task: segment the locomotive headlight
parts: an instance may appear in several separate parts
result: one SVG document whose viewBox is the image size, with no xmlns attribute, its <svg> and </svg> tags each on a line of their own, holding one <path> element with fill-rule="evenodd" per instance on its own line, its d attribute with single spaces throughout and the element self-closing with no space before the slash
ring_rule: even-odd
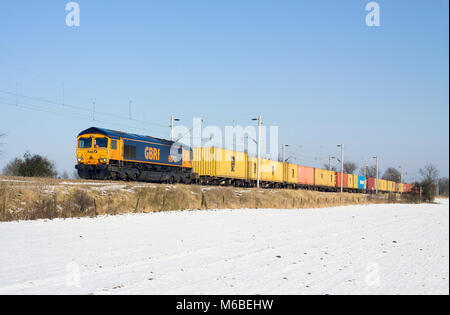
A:
<svg viewBox="0 0 450 315">
<path fill-rule="evenodd" d="M 108 162 L 107 161 L 107 159 L 105 158 L 101 158 L 100 161 L 104 163 Z"/>
<path fill-rule="evenodd" d="M 78 162 L 82 162 L 84 159 L 84 157 L 80 157 L 79 159 L 78 157 Z"/>
</svg>

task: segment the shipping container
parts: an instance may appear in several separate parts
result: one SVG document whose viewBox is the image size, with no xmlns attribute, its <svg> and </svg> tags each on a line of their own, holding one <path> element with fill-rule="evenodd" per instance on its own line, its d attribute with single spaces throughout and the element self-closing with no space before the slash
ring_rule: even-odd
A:
<svg viewBox="0 0 450 315">
<path fill-rule="evenodd" d="M 314 186 L 314 168 L 303 166 L 298 166 L 298 184 L 301 185 L 310 186 Z"/>
<path fill-rule="evenodd" d="M 255 157 L 248 156 L 247 160 L 248 158 L 246 173 L 246 177 L 248 181 L 256 181 L 257 179 L 257 158 Z"/>
<path fill-rule="evenodd" d="M 388 189 L 389 192 L 395 192 L 396 183 L 392 181 L 387 181 Z"/>
<path fill-rule="evenodd" d="M 379 179 L 378 182 L 378 191 L 381 192 L 386 192 L 391 191 L 388 189 L 394 189 L 388 187 L 388 181 L 381 179 Z M 367 189 L 370 191 L 375 191 L 376 189 L 376 179 L 374 178 L 368 178 L 367 181 Z"/>
<path fill-rule="evenodd" d="M 413 186 L 415 185 L 411 184 L 406 183 L 405 185 L 404 183 L 405 188 L 405 192 L 408 193 L 412 192 L 413 188 Z"/>
<path fill-rule="evenodd" d="M 384 180 L 380 179 L 378 181 L 378 191 L 385 191 L 384 182 Z"/>
<path fill-rule="evenodd" d="M 282 183 L 283 181 L 283 163 L 281 162 L 274 161 L 265 159 L 261 159 L 260 165 L 261 167 L 261 181 L 267 182 L 271 182 Z"/>
<path fill-rule="evenodd" d="M 344 189 L 347 189 L 349 187 L 348 184 L 348 174 L 344 173 L 343 180 L 343 182 L 341 179 L 341 172 L 335 172 L 335 187 L 336 187 L 340 189 L 342 181 L 343 183 L 342 185 Z"/>
<path fill-rule="evenodd" d="M 367 178 L 366 186 L 368 191 L 376 191 L 376 179 L 374 178 Z"/>
<path fill-rule="evenodd" d="M 287 182 L 293 184 L 297 184 L 298 171 L 296 165 L 287 164 L 286 170 L 283 163 L 269 160 L 265 159 L 261 159 L 260 166 L 261 167 L 260 174 L 260 182 L 273 182 L 280 183 Z M 246 177 L 248 181 L 256 181 L 258 176 L 258 158 L 249 156 L 247 158 L 247 162 Z M 292 178 L 292 172 L 294 172 L 294 178 Z M 287 172 L 290 172 L 290 176 L 288 176 Z"/>
<path fill-rule="evenodd" d="M 353 174 L 348 174 L 348 188 L 353 189 L 358 189 L 358 176 Z"/>
<path fill-rule="evenodd" d="M 361 190 L 365 190 L 366 188 L 366 177 L 362 176 L 358 176 L 358 189 Z"/>
<path fill-rule="evenodd" d="M 331 171 L 319 169 L 315 168 L 315 186 L 322 187 L 335 187 L 335 178 L 336 176 L 334 171 Z"/>
<path fill-rule="evenodd" d="M 393 192 L 394 190 L 394 186 L 392 186 L 396 184 L 395 183 L 391 181 L 386 180 L 386 190 L 389 192 Z"/>
<path fill-rule="evenodd" d="M 350 174 L 346 176 L 348 176 L 348 188 L 353 189 L 354 187 L 354 177 Z"/>
<path fill-rule="evenodd" d="M 288 184 L 297 184 L 298 180 L 298 165 L 296 165 L 288 163 L 283 163 L 284 171 L 284 182 Z"/>
<path fill-rule="evenodd" d="M 408 193 L 409 191 L 409 184 L 405 183 L 403 183 L 402 187 L 403 185 L 403 192 Z"/>
<path fill-rule="evenodd" d="M 388 188 L 387 181 L 382 179 L 379 179 L 379 188 L 378 186 L 379 191 L 386 192 L 388 191 Z"/>
<path fill-rule="evenodd" d="M 209 148 L 194 148 L 194 164 L 193 172 L 198 174 L 200 176 L 204 176 L 216 178 L 237 179 L 246 179 L 247 173 L 247 156 L 245 153 L 218 148 L 213 147 Z"/>
</svg>

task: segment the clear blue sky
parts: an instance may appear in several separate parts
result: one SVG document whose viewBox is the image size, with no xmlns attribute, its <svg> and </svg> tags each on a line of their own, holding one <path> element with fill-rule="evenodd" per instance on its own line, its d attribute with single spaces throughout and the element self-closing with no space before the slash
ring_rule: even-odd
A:
<svg viewBox="0 0 450 315">
<path fill-rule="evenodd" d="M 266 124 L 280 126 L 280 142 L 291 144 L 288 154 L 296 151 L 297 163 L 319 167 L 326 162 L 329 153 L 338 154 L 337 143 L 345 143 L 347 159 L 362 165 L 373 164 L 372 155 L 380 155 L 382 169 L 402 164 L 410 176 L 427 162 L 438 164 L 442 177 L 449 174 L 449 9 L 447 0 L 414 0 L 378 1 L 381 8 L 381 28 L 368 28 L 365 23 L 365 5 L 370 1 L 228 0 L 115 1 L 81 0 L 81 28 L 70 28 L 65 25 L 65 1 L 53 0 L 4 0 L 0 5 L 0 90 L 15 92 L 17 86 L 20 94 L 61 102 L 64 88 L 64 103 L 90 108 L 94 100 L 97 110 L 128 117 L 128 101 L 133 100 L 133 117 L 153 122 L 141 130 L 143 124 L 104 116 L 97 117 L 110 123 L 88 121 L 92 113 L 22 98 L 17 101 L 23 106 L 74 115 L 69 117 L 23 109 L 8 105 L 16 102 L 16 97 L 0 92 L 0 132 L 7 132 L 0 168 L 13 158 L 28 151 L 45 155 L 55 161 L 59 170 L 71 173 L 75 164 L 75 138 L 80 131 L 92 125 L 169 138 L 168 119 L 173 112 L 190 126 L 192 117 L 203 117 L 206 125 L 252 124 L 249 119 L 260 113 Z"/>
</svg>

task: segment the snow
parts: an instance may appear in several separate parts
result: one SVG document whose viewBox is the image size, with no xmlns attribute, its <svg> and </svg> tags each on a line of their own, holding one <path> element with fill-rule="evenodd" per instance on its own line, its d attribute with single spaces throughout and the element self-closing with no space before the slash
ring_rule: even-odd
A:
<svg viewBox="0 0 450 315">
<path fill-rule="evenodd" d="M 440 200 L 438 204 L 416 205 L 370 205 L 308 210 L 234 210 L 155 213 L 65 220 L 0 223 L 0 294 L 449 294 L 449 200 Z"/>
</svg>

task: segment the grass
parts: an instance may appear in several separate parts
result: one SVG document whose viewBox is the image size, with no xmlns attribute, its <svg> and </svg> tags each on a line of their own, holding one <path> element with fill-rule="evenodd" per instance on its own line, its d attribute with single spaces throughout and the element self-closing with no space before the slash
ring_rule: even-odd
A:
<svg viewBox="0 0 450 315">
<path fill-rule="evenodd" d="M 302 190 L 290 190 L 286 189 L 270 190 L 248 189 L 228 187 L 174 185 L 165 185 L 142 183 L 87 181 L 82 180 L 30 179 L 15 177 L 0 177 L 0 221 L 28 220 L 61 218 L 92 217 L 100 215 L 112 215 L 128 213 L 145 213 L 178 210 L 264 208 L 287 209 L 314 208 L 375 203 L 412 202 L 414 200 L 399 199 L 400 195 L 389 195 L 371 196 L 362 194 L 336 193 L 326 193 Z"/>
</svg>

